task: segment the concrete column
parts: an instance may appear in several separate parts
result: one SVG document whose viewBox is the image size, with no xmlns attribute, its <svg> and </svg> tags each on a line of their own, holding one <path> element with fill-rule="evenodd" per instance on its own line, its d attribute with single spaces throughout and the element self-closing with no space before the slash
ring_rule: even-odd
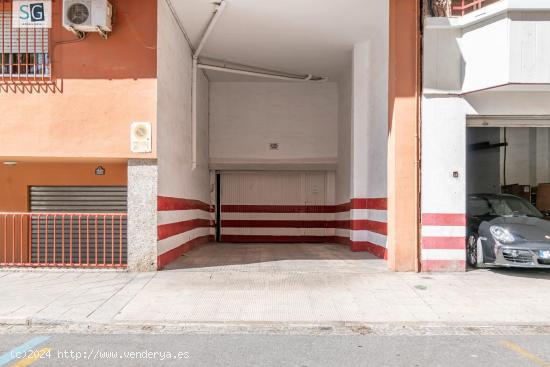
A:
<svg viewBox="0 0 550 367">
<path fill-rule="evenodd" d="M 390 0 L 389 92 L 388 135 L 388 264 L 391 269 L 397 271 L 419 271 L 419 169 L 418 165 L 419 149 L 419 128 L 420 60 L 420 1 Z"/>
<path fill-rule="evenodd" d="M 380 55 L 385 48 L 383 40 L 371 40 L 354 45 L 353 55 L 352 144 L 351 158 L 352 162 L 352 198 L 387 198 L 387 145 L 386 141 L 387 135 L 387 91 L 388 81 L 387 58 Z M 381 34 L 380 38 L 385 39 Z"/>
<path fill-rule="evenodd" d="M 128 268 L 132 271 L 153 271 L 157 269 L 157 194 L 158 176 L 157 161 L 149 159 L 130 159 L 128 162 Z"/>
</svg>

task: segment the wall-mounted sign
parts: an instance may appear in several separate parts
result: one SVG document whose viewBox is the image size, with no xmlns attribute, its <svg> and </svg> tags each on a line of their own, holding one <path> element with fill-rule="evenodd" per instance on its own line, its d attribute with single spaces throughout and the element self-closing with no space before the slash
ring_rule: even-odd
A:
<svg viewBox="0 0 550 367">
<path fill-rule="evenodd" d="M 105 175 L 105 171 L 104 167 L 100 166 L 98 166 L 95 170 L 95 175 L 101 175 L 99 176 Z"/>
<path fill-rule="evenodd" d="M 130 130 L 131 152 L 136 153 L 148 153 L 152 152 L 152 127 L 150 122 L 133 122 L 131 125 Z"/>
<path fill-rule="evenodd" d="M 12 23 L 13 28 L 52 28 L 52 9 L 50 0 L 39 1 L 35 0 L 30 1 L 26 0 L 13 0 L 12 16 L 13 20 Z"/>
</svg>

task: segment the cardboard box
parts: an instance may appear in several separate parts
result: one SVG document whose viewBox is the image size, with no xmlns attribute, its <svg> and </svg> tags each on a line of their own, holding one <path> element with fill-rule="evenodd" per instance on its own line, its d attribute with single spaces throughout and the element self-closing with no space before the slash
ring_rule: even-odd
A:
<svg viewBox="0 0 550 367">
<path fill-rule="evenodd" d="M 537 190 L 537 199 L 536 206 L 539 210 L 543 211 L 547 211 L 550 212 L 550 183 L 546 183 L 542 184 L 539 184 Z"/>
<path fill-rule="evenodd" d="M 521 197 L 531 202 L 531 189 L 530 185 L 511 184 L 513 185 L 509 185 L 503 186 L 501 188 L 501 192 L 504 194 L 510 194 L 516 196 Z"/>
</svg>

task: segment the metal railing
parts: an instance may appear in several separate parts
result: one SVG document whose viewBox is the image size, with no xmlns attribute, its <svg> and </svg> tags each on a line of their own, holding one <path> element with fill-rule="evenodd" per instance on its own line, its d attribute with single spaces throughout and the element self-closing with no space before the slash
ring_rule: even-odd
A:
<svg viewBox="0 0 550 367">
<path fill-rule="evenodd" d="M 483 7 L 501 0 L 452 0 L 452 14 L 455 16 L 463 16 L 471 12 L 482 8 Z"/>
<path fill-rule="evenodd" d="M 13 28 L 12 10 L 13 4 L 12 0 L 0 0 L 0 83 L 37 83 L 51 80 L 51 62 L 50 58 L 51 34 L 50 30 L 45 28 Z"/>
<path fill-rule="evenodd" d="M 126 267 L 127 261 L 127 236 L 126 231 L 127 213 L 22 213 L 0 212 L 0 266 L 37 267 L 92 267 L 115 268 Z"/>
</svg>

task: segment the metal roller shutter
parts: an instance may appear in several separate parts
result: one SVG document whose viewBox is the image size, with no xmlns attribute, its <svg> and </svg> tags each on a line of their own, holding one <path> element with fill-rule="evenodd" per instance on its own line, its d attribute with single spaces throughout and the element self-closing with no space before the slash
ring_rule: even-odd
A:
<svg viewBox="0 0 550 367">
<path fill-rule="evenodd" d="M 127 209 L 127 188 L 124 186 L 32 186 L 30 189 L 30 211 L 35 212 L 98 212 L 102 213 L 113 212 L 125 212 Z"/>
<path fill-rule="evenodd" d="M 113 262 L 126 264 L 127 256 L 127 225 L 126 217 L 114 216 L 116 217 L 87 215 L 80 216 L 76 215 L 41 216 L 37 214 L 31 217 L 31 261 L 43 263 L 109 263 Z M 30 191 L 30 211 L 34 213 L 125 213 L 127 209 L 127 188 L 123 186 L 31 186 Z"/>
</svg>

